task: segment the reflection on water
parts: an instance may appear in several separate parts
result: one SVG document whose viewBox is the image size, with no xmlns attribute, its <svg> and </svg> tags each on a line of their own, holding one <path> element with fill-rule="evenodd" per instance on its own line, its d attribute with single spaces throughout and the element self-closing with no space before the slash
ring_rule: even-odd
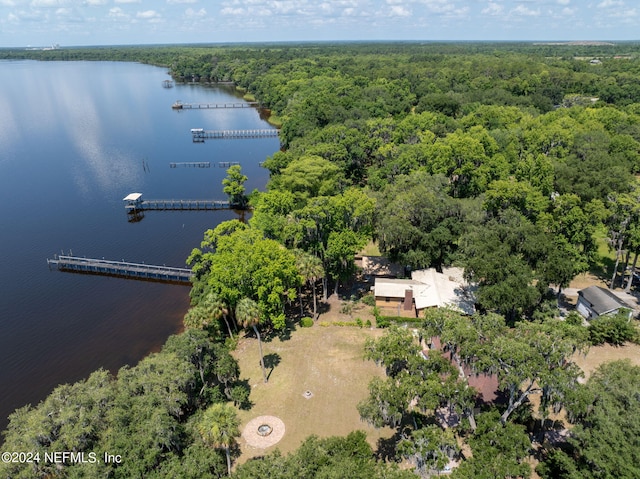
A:
<svg viewBox="0 0 640 479">
<path fill-rule="evenodd" d="M 193 145 L 189 129 L 198 126 L 209 129 L 255 129 L 268 127 L 255 109 L 180 111 L 170 109 L 176 99 L 194 103 L 240 101 L 228 87 L 216 89 L 183 84 L 167 90 L 160 85 L 167 77 L 164 69 L 129 63 L 0 62 L 0 265 L 0 428 L 4 428 L 6 416 L 17 407 L 40 401 L 56 384 L 79 380 L 101 366 L 115 371 L 124 364 L 132 364 L 162 345 L 169 334 L 179 331 L 188 303 L 188 287 L 48 271 L 45 258 L 71 250 L 75 255 L 182 267 L 192 248 L 199 245 L 204 230 L 238 215 L 232 211 L 148 212 L 141 222 L 128 222 L 122 198 L 133 191 L 142 192 L 148 198 L 222 199 L 223 168 L 168 168 L 172 161 L 239 161 L 248 178 L 247 189 L 263 188 L 268 174 L 257 165 L 279 148 L 278 139 L 213 141 Z"/>
</svg>

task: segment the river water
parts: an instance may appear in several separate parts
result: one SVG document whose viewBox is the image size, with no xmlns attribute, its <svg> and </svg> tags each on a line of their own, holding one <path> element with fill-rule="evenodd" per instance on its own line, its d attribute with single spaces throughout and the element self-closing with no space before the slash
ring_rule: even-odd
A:
<svg viewBox="0 0 640 479">
<path fill-rule="evenodd" d="M 133 63 L 0 61 L 0 429 L 6 428 L 8 413 L 28 403 L 37 404 L 58 384 L 75 382 L 101 367 L 115 372 L 125 364 L 133 365 L 145 355 L 160 348 L 170 334 L 180 331 L 182 318 L 188 307 L 188 287 L 54 271 L 49 269 L 45 260 L 63 252 L 83 256 L 182 267 L 192 248 L 199 246 L 204 231 L 227 219 L 238 218 L 234 211 L 188 212 L 147 212 L 141 221 L 129 223 L 122 199 L 131 192 L 140 192 L 148 199 L 224 199 L 221 182 L 227 173 L 217 162 L 238 161 L 248 178 L 247 191 L 264 188 L 269 174 L 258 165 L 279 148 L 278 139 L 212 140 L 193 144 L 189 129 L 261 129 L 270 127 L 254 108 L 215 110 L 171 110 L 172 102 L 213 103 L 242 101 L 230 86 L 177 85 L 167 90 L 161 83 L 168 78 L 166 69 Z M 169 162 L 211 162 L 211 168 L 169 168 Z"/>
</svg>

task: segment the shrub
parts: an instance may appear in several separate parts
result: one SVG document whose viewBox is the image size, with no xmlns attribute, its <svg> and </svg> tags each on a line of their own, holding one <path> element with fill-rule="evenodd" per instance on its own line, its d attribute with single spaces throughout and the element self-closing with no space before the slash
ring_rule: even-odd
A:
<svg viewBox="0 0 640 479">
<path fill-rule="evenodd" d="M 351 312 L 352 314 L 354 308 L 354 304 L 351 302 L 344 302 L 341 307 L 340 312 L 343 314 L 351 315 Z"/>
<path fill-rule="evenodd" d="M 365 325 L 367 328 L 371 328 L 372 324 L 371 320 L 369 319 L 367 319 L 365 323 Z"/>
<path fill-rule="evenodd" d="M 363 304 L 373 307 L 376 304 L 375 297 L 373 294 L 368 294 L 364 296 L 363 296 L 361 300 Z"/>
<path fill-rule="evenodd" d="M 376 319 L 376 326 L 379 328 L 387 328 L 390 324 L 390 323 L 387 317 L 379 316 L 377 316 Z"/>
<path fill-rule="evenodd" d="M 566 316 L 565 321 L 566 323 L 575 326 L 579 326 L 583 324 L 583 318 L 580 314 L 575 311 L 572 311 Z"/>
<path fill-rule="evenodd" d="M 589 328 L 589 334 L 591 343 L 595 345 L 601 344 L 606 342 L 616 345 L 620 345 L 627 341 L 632 341 L 637 342 L 638 335 L 633 323 L 629 320 L 626 312 L 621 312 L 614 316 L 605 316 L 599 317 L 591 321 Z"/>
<path fill-rule="evenodd" d="M 361 328 L 363 327 L 363 323 L 361 319 L 361 317 L 360 319 L 359 317 L 355 319 L 355 322 L 357 326 Z"/>
<path fill-rule="evenodd" d="M 309 317 L 305 317 L 301 319 L 300 322 L 301 327 L 306 327 L 304 328 L 312 327 L 314 323 L 313 319 Z"/>
</svg>

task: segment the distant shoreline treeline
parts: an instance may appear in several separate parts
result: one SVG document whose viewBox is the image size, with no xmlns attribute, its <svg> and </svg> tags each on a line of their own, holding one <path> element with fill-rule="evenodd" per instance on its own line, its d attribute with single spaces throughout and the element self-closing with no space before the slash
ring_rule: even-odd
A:
<svg viewBox="0 0 640 479">
<path fill-rule="evenodd" d="M 589 271 L 616 287 L 632 288 L 627 271 L 636 265 L 640 244 L 640 66 L 636 43 L 586 44 L 373 42 L 80 48 L 39 51 L 0 50 L 0 59 L 135 61 L 166 67 L 176 81 L 201 82 L 231 81 L 272 111 L 282 125 L 280 137 L 283 148 L 263 163 L 271 175 L 267 191 L 250 194 L 253 216 L 247 223 L 227 222 L 206 233 L 204 243 L 188 258 L 198 275 L 191 293 L 193 305 L 184 323 L 200 325 L 169 341 L 162 352 L 120 372 L 117 381 L 102 371 L 73 386 L 62 386 L 35 408 L 25 407 L 12 414 L 5 446 L 26 450 L 31 446 L 79 451 L 121 451 L 141 460 L 121 466 L 102 466 L 94 471 L 122 477 L 210 477 L 225 475 L 224 457 L 208 448 L 201 427 L 204 407 L 220 402 L 249 403 L 248 389 L 222 342 L 236 315 L 255 330 L 284 327 L 298 317 L 297 293 L 305 287 L 316 311 L 316 287 L 337 292 L 355 274 L 354 254 L 373 239 L 385 256 L 412 270 L 460 265 L 469 281 L 477 284 L 477 309 L 482 313 L 471 320 L 500 332 L 522 330 L 552 346 L 545 328 L 562 328 L 570 322 L 558 321 L 558 301 L 549 288 L 565 288 L 577 274 Z M 601 477 L 591 471 L 619 471 L 612 460 L 591 454 L 596 444 L 571 442 L 567 453 L 550 445 L 541 471 L 544 477 Z M 590 390 L 561 378 L 548 389 L 555 395 L 554 408 L 577 402 L 575 424 L 603 432 L 603 437 L 637 437 L 638 418 L 625 424 L 591 423 L 596 413 L 607 417 L 605 406 L 586 406 Z M 495 472 L 496 477 L 530 477 L 531 415 L 527 413 L 502 416 L 520 444 L 507 440 L 499 455 L 510 472 Z M 452 477 L 465 479 L 478 476 L 498 455 L 486 438 L 506 431 L 494 421 L 501 406 L 494 407 L 473 435 L 463 427 L 456 432 L 474 448 L 474 460 L 465 460 Z M 279 455 L 268 455 L 239 468 L 235 477 L 260 477 L 258 469 L 270 467 L 274 477 L 314 477 L 288 474 Z M 426 448 L 434 441 L 392 444 L 425 463 L 450 447 L 445 440 L 436 451 Z M 350 453 L 334 470 L 361 457 L 350 450 L 359 448 L 366 467 L 372 454 L 355 435 L 338 447 Z M 526 371 L 528 380 L 546 372 L 561 373 L 569 366 L 564 357 L 541 371 Z M 404 425 L 423 435 L 440 427 L 421 427 L 422 415 L 412 413 Z M 395 360 L 394 370 L 417 364 L 416 372 L 425 373 L 414 352 Z M 624 440 L 610 456 L 632 458 L 638 449 Z M 626 320 L 622 326 L 607 325 L 607 335 L 623 340 L 617 332 L 629 333 Z M 502 391 L 516 395 L 523 379 L 510 383 L 501 380 Z M 15 466 L 13 477 L 30 477 L 30 470 Z M 392 396 L 392 401 L 413 403 L 414 395 Z M 81 467 L 69 467 L 67 477 L 82 477 Z M 225 448 L 229 459 L 229 442 L 217 441 L 217 449 Z M 620 370 L 620 377 L 632 377 L 636 370 Z M 58 473 L 52 468 L 37 470 L 41 475 Z M 515 334 L 512 352 L 523 345 Z M 248 305 L 243 315 L 234 312 L 240 304 Z M 622 477 L 638 477 L 634 469 Z M 88 415 L 77 420 L 76 409 Z"/>
</svg>

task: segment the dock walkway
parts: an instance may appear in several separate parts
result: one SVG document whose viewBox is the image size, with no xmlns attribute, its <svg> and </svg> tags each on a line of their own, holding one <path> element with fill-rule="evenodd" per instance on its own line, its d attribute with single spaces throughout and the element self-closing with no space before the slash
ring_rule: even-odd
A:
<svg viewBox="0 0 640 479">
<path fill-rule="evenodd" d="M 130 213 L 152 210 L 219 210 L 232 208 L 231 203 L 227 200 L 186 199 L 159 199 L 143 200 L 141 193 L 132 193 L 123 198 L 126 210 Z"/>
<path fill-rule="evenodd" d="M 58 270 L 93 274 L 114 276 L 145 280 L 179 283 L 189 283 L 193 272 L 189 269 L 127 262 L 88 258 L 83 258 L 72 256 L 60 255 L 52 259 L 46 259 L 49 266 L 56 266 Z"/>
<path fill-rule="evenodd" d="M 242 108 L 249 108 L 260 107 L 260 102 L 245 102 L 223 103 L 185 103 L 177 101 L 172 105 L 172 109 L 180 110 L 185 109 L 219 109 Z"/>
<path fill-rule="evenodd" d="M 172 162 L 170 163 L 169 164 L 170 168 L 185 167 L 209 168 L 210 168 L 210 162 Z"/>
<path fill-rule="evenodd" d="M 201 142 L 207 139 L 238 139 L 261 138 L 277 138 L 279 134 L 279 129 L 260 129 L 238 130 L 205 130 L 201 128 L 192 128 L 191 132 L 194 142 Z"/>
</svg>

